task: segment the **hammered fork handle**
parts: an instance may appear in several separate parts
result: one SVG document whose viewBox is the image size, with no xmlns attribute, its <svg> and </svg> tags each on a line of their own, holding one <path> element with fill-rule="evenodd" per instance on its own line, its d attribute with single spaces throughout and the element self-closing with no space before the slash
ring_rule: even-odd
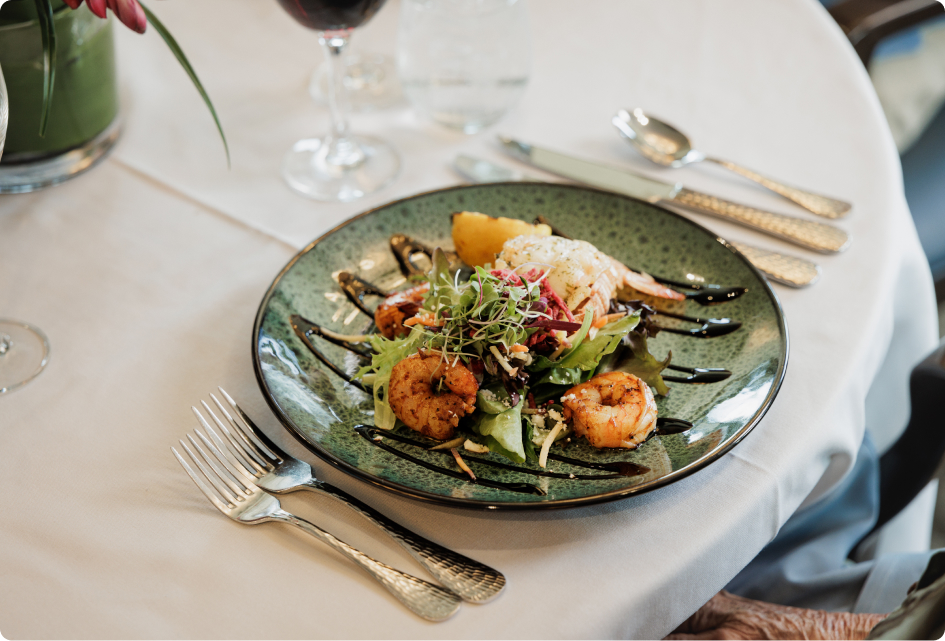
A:
<svg viewBox="0 0 945 641">
<path fill-rule="evenodd" d="M 844 216 L 850 211 L 851 207 L 849 203 L 790 186 L 767 177 L 732 162 L 707 156 L 705 160 L 715 163 L 727 169 L 759 184 L 768 189 L 792 201 L 811 212 L 826 218 L 834 219 Z"/>
<path fill-rule="evenodd" d="M 824 253 L 836 253 L 846 249 L 850 241 L 848 234 L 842 230 L 829 224 L 794 217 L 758 209 L 729 201 L 706 194 L 683 188 L 668 203 L 680 205 L 697 212 L 708 214 L 786 240 L 803 247 Z"/>
<path fill-rule="evenodd" d="M 328 495 L 356 511 L 387 533 L 427 570 L 436 580 L 466 601 L 477 603 L 484 603 L 499 595 L 506 583 L 505 576 L 496 570 L 427 539 L 409 530 L 355 497 L 332 485 L 314 479 L 299 486 L 307 490 Z"/>
<path fill-rule="evenodd" d="M 290 524 L 297 527 L 325 543 L 364 569 L 409 609 L 421 617 L 433 621 L 443 621 L 455 613 L 460 604 L 459 598 L 450 592 L 430 583 L 399 571 L 368 556 L 306 520 L 278 508 L 270 515 L 271 519 Z"/>
</svg>

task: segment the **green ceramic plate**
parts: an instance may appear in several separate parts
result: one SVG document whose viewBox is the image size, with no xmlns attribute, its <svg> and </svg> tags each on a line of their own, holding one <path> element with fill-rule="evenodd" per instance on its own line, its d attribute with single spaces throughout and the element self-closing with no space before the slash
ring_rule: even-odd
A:
<svg viewBox="0 0 945 641">
<path fill-rule="evenodd" d="M 737 252 L 706 229 L 668 210 L 623 196 L 582 187 L 536 183 L 502 183 L 449 188 L 396 201 L 353 218 L 305 247 L 278 275 L 262 301 L 253 330 L 253 355 L 257 379 L 270 405 L 286 428 L 319 457 L 356 477 L 407 496 L 450 505 L 492 509 L 561 508 L 617 499 L 672 483 L 721 457 L 757 424 L 777 394 L 787 366 L 788 336 L 779 302 L 762 276 Z M 458 470 L 451 454 L 405 444 L 388 436 L 377 442 L 361 426 L 372 426 L 373 400 L 325 366 L 296 335 L 289 320 L 294 313 L 342 334 L 365 332 L 372 321 L 347 300 L 334 277 L 346 270 L 389 291 L 403 284 L 403 276 L 389 246 L 389 238 L 398 231 L 432 246 L 452 247 L 449 213 L 465 210 L 529 220 L 543 214 L 564 233 L 588 241 L 629 266 L 679 282 L 694 276 L 719 285 L 748 287 L 748 293 L 731 302 L 707 308 L 687 300 L 687 315 L 731 318 L 743 322 L 741 329 L 724 336 L 707 339 L 663 333 L 650 341 L 650 349 L 660 359 L 671 349 L 674 364 L 692 367 L 721 367 L 733 372 L 726 381 L 702 385 L 671 383 L 671 394 L 658 400 L 660 416 L 686 419 L 695 425 L 684 433 L 653 437 L 636 450 L 594 450 L 581 439 L 552 449 L 553 453 L 592 464 L 619 464 L 596 469 L 550 460 L 544 477 L 536 464 L 513 464 L 496 454 L 462 454 L 481 482 L 474 483 Z M 312 341 L 338 369 L 351 374 L 361 365 L 356 355 L 317 337 Z M 398 433 L 415 440 L 426 440 L 402 427 Z"/>
</svg>

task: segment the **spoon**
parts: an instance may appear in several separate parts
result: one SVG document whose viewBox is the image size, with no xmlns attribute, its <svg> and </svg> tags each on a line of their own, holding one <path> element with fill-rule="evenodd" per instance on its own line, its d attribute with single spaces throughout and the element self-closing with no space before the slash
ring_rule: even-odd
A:
<svg viewBox="0 0 945 641">
<path fill-rule="evenodd" d="M 612 118 L 612 122 L 624 137 L 628 139 L 645 158 L 659 165 L 676 168 L 703 161 L 713 162 L 757 183 L 805 208 L 815 214 L 832 219 L 846 215 L 852 207 L 849 203 L 813 193 L 775 181 L 734 163 L 709 156 L 693 148 L 689 139 L 680 131 L 668 124 L 648 115 L 638 107 L 631 112 L 622 109 Z"/>
</svg>

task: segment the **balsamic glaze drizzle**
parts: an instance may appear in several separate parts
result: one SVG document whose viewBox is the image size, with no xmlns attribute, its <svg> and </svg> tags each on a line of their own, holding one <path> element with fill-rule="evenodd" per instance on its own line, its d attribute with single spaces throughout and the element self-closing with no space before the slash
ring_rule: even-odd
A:
<svg viewBox="0 0 945 641">
<path fill-rule="evenodd" d="M 413 260 L 416 255 L 422 255 L 432 262 L 433 250 L 421 242 L 416 240 L 401 233 L 396 233 L 390 237 L 390 246 L 405 276 L 408 277 L 426 274 L 429 269 L 417 265 Z M 456 262 L 458 258 L 454 251 L 443 250 L 450 263 Z"/>
<path fill-rule="evenodd" d="M 386 298 L 391 294 L 370 283 L 346 271 L 342 271 L 337 275 L 338 284 L 351 302 L 361 311 L 367 315 L 373 318 L 374 312 L 365 305 L 364 300 L 364 295 L 372 295 Z"/>
<path fill-rule="evenodd" d="M 361 382 L 353 379 L 345 372 L 329 360 L 312 342 L 310 338 L 313 335 L 321 337 L 333 343 L 358 354 L 365 355 L 350 343 L 331 338 L 323 333 L 321 327 L 294 313 L 289 319 L 295 334 L 318 359 L 335 374 L 353 386 L 369 395 L 373 394 L 372 390 L 367 389 Z"/>
<path fill-rule="evenodd" d="M 668 435 L 681 433 L 693 428 L 693 423 L 682 419 L 667 417 L 661 417 L 657 419 L 657 424 L 655 432 L 661 435 Z"/>
<path fill-rule="evenodd" d="M 478 477 L 474 482 L 466 473 L 433 464 L 413 456 L 389 445 L 380 440 L 373 440 L 376 435 L 403 441 L 423 447 L 418 442 L 414 442 L 387 431 L 364 425 L 360 425 L 354 428 L 360 435 L 373 445 L 420 466 L 432 471 L 477 484 L 498 489 L 541 496 L 548 495 L 545 491 L 539 487 L 528 483 L 506 483 Z"/>
<path fill-rule="evenodd" d="M 663 311 L 657 311 L 657 314 L 701 325 L 699 328 L 687 329 L 659 326 L 659 330 L 667 332 L 703 338 L 711 338 L 725 335 L 735 331 L 741 327 L 743 323 L 727 318 L 714 318 L 704 319 Z"/>
<path fill-rule="evenodd" d="M 693 291 L 681 292 L 686 298 L 704 306 L 719 304 L 733 300 L 748 292 L 746 287 L 726 287 L 709 283 L 699 283 L 675 281 L 650 274 L 656 281 L 662 284 Z M 546 217 L 538 215 L 534 223 L 547 225 L 551 228 L 553 235 L 568 239 L 572 238 L 552 225 Z"/>
<path fill-rule="evenodd" d="M 467 461 L 533 476 L 574 480 L 608 480 L 617 478 L 638 476 L 651 471 L 649 467 L 626 461 L 602 462 L 590 462 L 550 453 L 547 457 L 577 467 L 613 472 L 613 474 L 578 474 L 557 472 L 523 467 L 489 459 L 468 452 L 463 455 Z M 362 436 L 372 439 L 371 443 L 381 446 L 383 442 L 373 440 L 374 436 L 380 436 L 423 449 L 429 450 L 425 444 L 397 433 L 368 426 L 362 425 L 355 428 Z M 400 455 L 405 453 L 389 446 L 384 450 Z M 456 478 L 469 478 L 465 474 L 449 470 Z M 691 427 L 690 423 L 679 421 Z M 408 455 L 411 460 L 416 460 Z M 445 450 L 444 455 L 449 453 Z"/>
<path fill-rule="evenodd" d="M 687 377 L 672 376 L 664 374 L 662 377 L 664 381 L 695 384 L 702 384 L 718 382 L 726 379 L 733 375 L 731 371 L 721 368 L 692 368 L 670 364 L 667 369 L 689 373 L 691 375 Z"/>
<path fill-rule="evenodd" d="M 676 281 L 659 277 L 653 276 L 654 280 L 662 284 L 684 289 L 689 289 L 694 291 L 681 292 L 686 298 L 704 306 L 719 304 L 733 300 L 748 292 L 748 288 L 742 287 L 724 287 L 713 284 Z"/>
</svg>

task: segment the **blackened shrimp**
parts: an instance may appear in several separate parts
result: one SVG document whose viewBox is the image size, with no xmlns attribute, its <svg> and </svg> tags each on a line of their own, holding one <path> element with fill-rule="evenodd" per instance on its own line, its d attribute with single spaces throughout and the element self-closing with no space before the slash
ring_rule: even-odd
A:
<svg viewBox="0 0 945 641">
<path fill-rule="evenodd" d="M 403 325 L 405 320 L 414 316 L 418 313 L 429 290 L 429 282 L 395 293 L 385 299 L 375 310 L 375 323 L 383 336 L 389 339 L 406 336 L 410 333 L 410 328 Z"/>
<path fill-rule="evenodd" d="M 421 352 L 402 360 L 393 367 L 390 383 L 388 401 L 395 415 L 407 426 L 433 439 L 442 440 L 452 438 L 461 418 L 475 410 L 476 395 L 479 387 L 474 374 L 461 363 L 453 364 L 444 360 L 439 352 Z"/>
<path fill-rule="evenodd" d="M 656 425 L 657 409 L 651 390 L 642 380 L 626 372 L 614 371 L 595 376 L 589 380 L 570 389 L 562 398 L 564 420 L 570 420 L 577 436 L 585 436 L 592 446 L 599 448 L 621 448 L 634 449 L 647 438 Z"/>
</svg>

